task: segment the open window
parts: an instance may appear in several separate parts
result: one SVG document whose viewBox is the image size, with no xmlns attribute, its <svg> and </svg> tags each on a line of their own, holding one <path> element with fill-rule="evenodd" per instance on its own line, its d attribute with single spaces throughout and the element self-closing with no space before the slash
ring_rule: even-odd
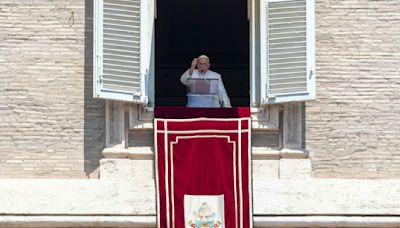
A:
<svg viewBox="0 0 400 228">
<path fill-rule="evenodd" d="M 200 1 L 190 0 L 158 0 L 157 5 L 156 34 L 155 51 L 156 55 L 155 68 L 155 98 L 157 106 L 186 106 L 186 88 L 179 80 L 181 75 L 188 69 L 193 58 L 205 54 L 210 57 L 211 65 L 210 69 L 221 74 L 224 84 L 233 107 L 244 106 L 249 106 L 249 24 L 247 8 L 247 0 L 204 0 Z"/>
<path fill-rule="evenodd" d="M 179 77 L 189 65 L 194 56 L 205 53 L 211 55 L 212 68 L 221 73 L 233 106 L 246 106 L 257 107 L 284 102 L 310 100 L 315 98 L 315 61 L 314 0 L 231 0 L 217 1 L 209 0 L 200 2 L 188 0 L 164 0 L 157 3 L 162 8 L 155 28 L 154 18 L 155 14 L 155 0 L 96 0 L 94 11 L 94 97 L 132 102 L 153 106 L 156 100 L 161 105 L 185 105 L 185 90 L 179 81 Z M 190 42 L 204 41 L 202 45 L 194 45 Z M 215 4 L 215 7 L 204 7 L 204 4 Z M 198 15 L 202 20 L 195 20 L 193 14 Z M 194 11 L 183 10 L 185 7 Z M 228 8 L 233 10 L 226 14 Z M 216 12 L 209 15 L 209 11 Z M 198 33 L 204 30 L 209 32 Z"/>
</svg>

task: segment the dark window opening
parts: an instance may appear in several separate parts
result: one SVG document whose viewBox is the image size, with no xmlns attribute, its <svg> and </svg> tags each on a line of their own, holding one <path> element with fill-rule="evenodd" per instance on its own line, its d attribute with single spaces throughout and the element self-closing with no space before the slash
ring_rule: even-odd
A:
<svg viewBox="0 0 400 228">
<path fill-rule="evenodd" d="M 212 70 L 221 74 L 224 84 L 233 107 L 249 106 L 249 22 L 247 18 L 247 0 L 162 0 L 157 2 L 157 13 L 155 37 L 155 98 L 156 106 L 186 106 L 186 87 L 180 83 L 180 75 L 189 68 L 192 59 L 202 54 L 209 56 Z"/>
</svg>

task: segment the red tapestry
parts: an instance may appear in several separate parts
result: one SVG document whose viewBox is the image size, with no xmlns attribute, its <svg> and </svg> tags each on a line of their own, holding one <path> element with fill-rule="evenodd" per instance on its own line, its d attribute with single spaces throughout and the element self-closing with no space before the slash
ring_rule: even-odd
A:
<svg viewBox="0 0 400 228">
<path fill-rule="evenodd" d="M 158 227 L 179 228 L 215 227 L 236 228 L 247 228 L 252 227 L 251 192 L 251 179 L 250 166 L 251 162 L 250 151 L 250 136 L 251 122 L 249 116 L 239 118 L 204 118 L 170 119 L 155 118 L 155 140 L 158 198 Z"/>
</svg>

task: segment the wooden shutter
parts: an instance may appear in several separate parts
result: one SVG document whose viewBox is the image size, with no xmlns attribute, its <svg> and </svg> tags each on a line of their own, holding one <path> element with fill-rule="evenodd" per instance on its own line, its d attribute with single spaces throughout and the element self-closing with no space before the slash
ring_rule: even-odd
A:
<svg viewBox="0 0 400 228">
<path fill-rule="evenodd" d="M 141 103 L 147 103 L 146 86 L 146 79 L 148 78 L 149 66 L 144 63 L 150 62 L 147 57 L 151 55 L 143 52 L 150 52 L 151 48 L 147 49 L 143 48 L 149 42 L 145 36 L 148 24 L 146 20 L 148 13 L 147 0 L 94 0 L 94 7 L 94 97 Z"/>
<path fill-rule="evenodd" d="M 262 0 L 260 7 L 260 39 L 261 51 L 260 71 L 261 77 L 261 103 L 267 104 L 285 102 L 310 100 L 315 98 L 315 57 L 314 0 Z"/>
</svg>

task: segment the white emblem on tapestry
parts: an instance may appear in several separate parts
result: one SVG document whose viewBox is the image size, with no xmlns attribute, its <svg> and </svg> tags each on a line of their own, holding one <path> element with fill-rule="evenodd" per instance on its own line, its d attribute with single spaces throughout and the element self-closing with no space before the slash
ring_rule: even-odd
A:
<svg viewBox="0 0 400 228">
<path fill-rule="evenodd" d="M 185 228 L 221 228 L 225 227 L 224 222 L 224 195 L 184 195 L 184 202 L 185 224 Z"/>
</svg>

